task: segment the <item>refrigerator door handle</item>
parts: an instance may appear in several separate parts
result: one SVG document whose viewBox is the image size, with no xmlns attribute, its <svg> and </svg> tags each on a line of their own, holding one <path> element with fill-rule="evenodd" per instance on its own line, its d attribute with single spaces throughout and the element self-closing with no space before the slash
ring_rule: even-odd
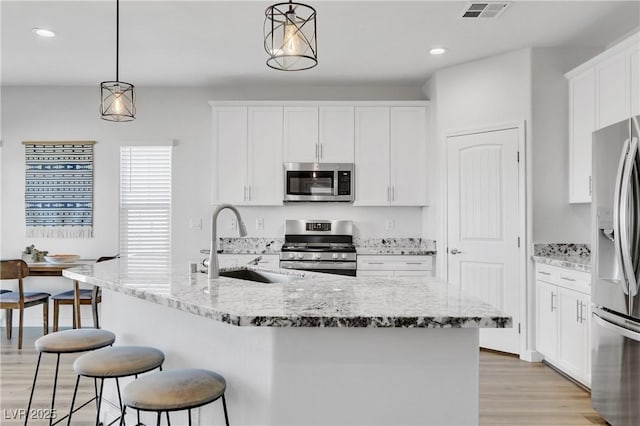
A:
<svg viewBox="0 0 640 426">
<path fill-rule="evenodd" d="M 620 204 L 621 200 L 622 180 L 624 168 L 626 163 L 630 140 L 628 139 L 624 142 L 621 156 L 619 162 L 616 177 L 614 193 L 613 218 L 613 231 L 615 254 L 616 261 L 621 268 L 622 274 L 621 284 L 624 294 L 628 295 L 629 292 L 624 265 L 622 257 L 621 237 L 621 230 L 620 217 L 621 213 Z"/>
<path fill-rule="evenodd" d="M 601 318 L 598 314 L 594 313 L 593 315 L 593 319 L 595 323 L 606 329 L 613 331 L 618 334 L 633 340 L 640 342 L 640 333 L 629 329 L 625 328 Z"/>
<path fill-rule="evenodd" d="M 635 296 L 638 292 L 637 284 L 630 245 L 629 231 L 634 232 L 635 230 L 630 222 L 629 199 L 631 191 L 631 179 L 634 169 L 635 163 L 635 159 L 638 149 L 638 139 L 634 137 L 631 142 L 624 168 L 621 187 L 621 197 L 619 207 L 619 224 L 620 230 L 619 237 L 624 273 L 627 283 L 628 294 Z"/>
</svg>

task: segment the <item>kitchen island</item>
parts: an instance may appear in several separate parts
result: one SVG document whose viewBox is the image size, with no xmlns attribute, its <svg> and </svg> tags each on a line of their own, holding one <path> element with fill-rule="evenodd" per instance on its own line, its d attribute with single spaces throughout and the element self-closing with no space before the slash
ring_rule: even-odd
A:
<svg viewBox="0 0 640 426">
<path fill-rule="evenodd" d="M 188 265 L 161 268 L 138 261 L 121 259 L 65 270 L 64 276 L 103 288 L 102 325 L 116 334 L 116 345 L 149 345 L 161 349 L 166 355 L 165 368 L 195 367 L 212 369 L 223 375 L 228 382 L 227 399 L 231 424 L 249 425 L 375 425 L 379 424 L 469 425 L 478 424 L 478 329 L 511 327 L 511 318 L 493 307 L 445 283 L 430 278 L 352 277 L 252 267 L 243 268 L 259 273 L 276 272 L 281 282 L 263 283 L 224 277 L 209 282 L 205 273 L 188 274 Z M 224 418 L 218 403 L 199 409 L 195 424 L 205 425 L 222 424 Z M 105 420 L 111 421 L 116 412 L 113 408 Z M 112 391 L 107 400 L 118 401 Z M 177 412 L 174 424 L 181 424 Z"/>
</svg>

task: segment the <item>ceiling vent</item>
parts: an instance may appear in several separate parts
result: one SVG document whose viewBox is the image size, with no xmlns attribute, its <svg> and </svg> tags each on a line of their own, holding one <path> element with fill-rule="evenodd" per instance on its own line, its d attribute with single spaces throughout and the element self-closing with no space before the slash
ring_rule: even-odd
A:
<svg viewBox="0 0 640 426">
<path fill-rule="evenodd" d="M 508 2 L 471 2 L 467 4 L 462 13 L 462 18 L 496 18 L 500 16 L 504 11 L 509 4 Z"/>
</svg>

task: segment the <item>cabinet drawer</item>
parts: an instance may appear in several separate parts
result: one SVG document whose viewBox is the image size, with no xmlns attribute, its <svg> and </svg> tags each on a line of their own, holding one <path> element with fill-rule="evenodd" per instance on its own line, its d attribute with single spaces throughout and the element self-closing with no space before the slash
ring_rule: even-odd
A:
<svg viewBox="0 0 640 426">
<path fill-rule="evenodd" d="M 357 257 L 357 266 L 358 270 L 395 270 L 418 271 L 431 271 L 433 268 L 433 256 L 375 256 L 363 255 Z"/>
<path fill-rule="evenodd" d="M 589 273 L 563 268 L 558 268 L 557 284 L 562 287 L 588 294 L 590 293 L 591 277 Z"/>
<path fill-rule="evenodd" d="M 549 265 L 539 263 L 536 264 L 535 275 L 536 280 L 537 280 L 549 283 L 556 284 L 558 280 L 559 274 L 559 268 Z"/>
</svg>

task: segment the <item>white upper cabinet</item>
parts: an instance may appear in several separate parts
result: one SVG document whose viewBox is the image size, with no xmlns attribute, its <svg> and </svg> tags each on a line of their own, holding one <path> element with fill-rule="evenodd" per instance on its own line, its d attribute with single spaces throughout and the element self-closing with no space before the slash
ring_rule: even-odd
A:
<svg viewBox="0 0 640 426">
<path fill-rule="evenodd" d="M 318 141 L 318 106 L 284 106 L 284 162 L 317 162 L 319 150 Z"/>
<path fill-rule="evenodd" d="M 237 204 L 245 202 L 245 190 L 247 183 L 247 107 L 223 107 L 214 107 L 212 115 L 213 153 L 213 204 L 226 203 L 232 203 Z"/>
<path fill-rule="evenodd" d="M 569 132 L 570 174 L 569 178 L 570 190 L 570 203 L 584 203 L 591 202 L 591 145 L 592 133 L 595 129 L 595 93 L 596 89 L 595 80 L 595 72 L 592 68 L 573 78 L 569 81 L 569 90 L 570 104 L 569 119 L 570 123 Z"/>
<path fill-rule="evenodd" d="M 564 75 L 569 79 L 569 115 L 570 180 L 569 203 L 591 203 L 591 144 L 592 132 L 636 115 L 640 114 L 640 78 L 639 74 L 640 48 L 640 33 L 637 33 Z"/>
<path fill-rule="evenodd" d="M 390 173 L 389 149 L 390 129 L 389 107 L 356 107 L 355 112 L 355 177 L 355 205 L 388 205 L 390 200 L 390 185 L 389 181 Z"/>
<path fill-rule="evenodd" d="M 426 206 L 426 183 L 427 106 L 392 106 L 390 107 L 355 107 L 356 145 L 355 151 L 356 177 L 355 205 L 380 206 L 388 205 L 409 206 Z"/>
<path fill-rule="evenodd" d="M 282 128 L 283 114 L 281 106 L 267 107 L 213 106 L 213 200 L 213 204 L 228 203 L 244 205 L 283 205 L 282 189 L 283 185 L 282 168 Z"/>
<path fill-rule="evenodd" d="M 283 169 L 282 164 L 283 124 L 283 107 L 249 107 L 248 112 L 248 170 L 247 201 L 254 205 L 281 205 L 283 198 Z"/>
<path fill-rule="evenodd" d="M 390 113 L 390 126 L 391 192 L 391 204 L 409 206 L 414 205 L 419 206 L 426 205 L 427 179 L 426 175 L 427 111 L 425 107 L 392 107 Z"/>
<path fill-rule="evenodd" d="M 350 106 L 319 106 L 318 162 L 333 163 L 354 163 L 354 107 Z"/>
<path fill-rule="evenodd" d="M 597 96 L 596 104 L 597 108 L 597 127 L 602 128 L 630 117 L 630 97 L 631 91 L 630 68 L 630 58 L 628 52 L 624 51 L 596 65 L 596 74 Z"/>
</svg>

